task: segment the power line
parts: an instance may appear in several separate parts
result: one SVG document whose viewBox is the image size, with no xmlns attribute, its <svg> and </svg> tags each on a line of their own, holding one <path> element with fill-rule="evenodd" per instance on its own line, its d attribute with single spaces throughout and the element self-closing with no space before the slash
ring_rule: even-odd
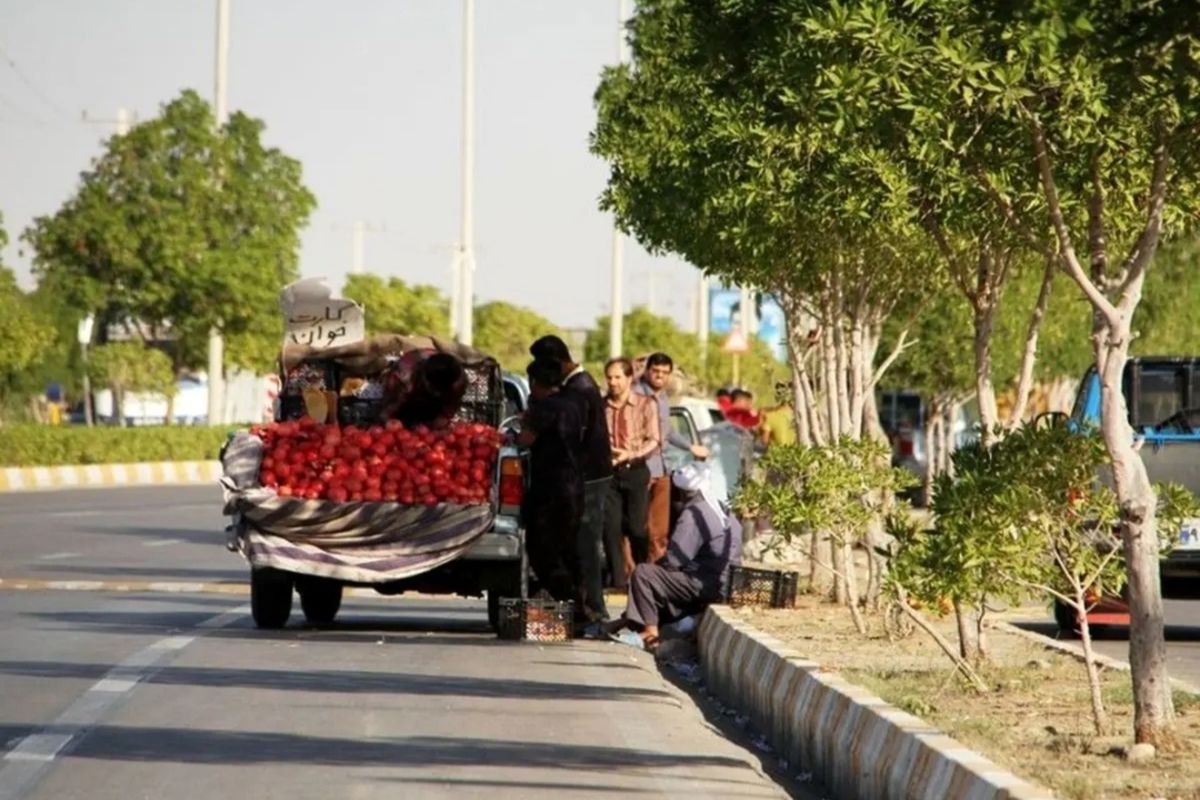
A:
<svg viewBox="0 0 1200 800">
<path fill-rule="evenodd" d="M 37 86 L 24 72 L 6 51 L 0 48 L 0 59 L 6 62 L 17 76 L 40 100 L 57 113 L 65 118 L 69 118 L 71 115 Z"/>
</svg>

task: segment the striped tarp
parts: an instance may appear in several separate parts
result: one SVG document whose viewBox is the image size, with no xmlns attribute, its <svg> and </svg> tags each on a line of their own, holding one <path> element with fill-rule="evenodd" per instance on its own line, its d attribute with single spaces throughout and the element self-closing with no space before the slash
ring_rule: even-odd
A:
<svg viewBox="0 0 1200 800">
<path fill-rule="evenodd" d="M 362 583 L 383 583 L 422 574 L 463 554 L 492 524 L 494 514 L 490 505 L 406 506 L 394 503 L 336 502 L 279 497 L 275 492 L 257 485 L 257 474 L 262 455 L 262 441 L 244 431 L 232 438 L 221 457 L 224 468 L 225 513 L 235 519 L 232 529 L 237 549 L 244 553 L 253 567 L 268 567 Z"/>
</svg>

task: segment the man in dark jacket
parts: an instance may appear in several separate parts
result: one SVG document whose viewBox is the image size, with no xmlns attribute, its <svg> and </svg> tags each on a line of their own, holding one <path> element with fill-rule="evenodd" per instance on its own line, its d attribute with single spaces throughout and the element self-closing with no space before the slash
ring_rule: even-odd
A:
<svg viewBox="0 0 1200 800">
<path fill-rule="evenodd" d="M 540 338 L 531 345 L 530 352 L 536 360 L 553 359 L 561 364 L 562 396 L 574 403 L 582 418 L 583 432 L 578 456 L 584 482 L 583 516 L 577 534 L 583 596 L 583 607 L 580 621 L 600 621 L 608 618 L 603 593 L 602 567 L 603 563 L 602 545 L 605 519 L 606 500 L 612 475 L 612 457 L 603 394 L 593 378 L 573 360 L 566 344 L 558 336 L 549 335 Z"/>
<path fill-rule="evenodd" d="M 530 485 L 521 507 L 526 529 L 527 554 L 539 584 L 558 601 L 574 601 L 578 607 L 583 599 L 577 536 L 583 509 L 583 484 L 578 455 L 583 426 L 576 405 L 562 393 L 560 365 L 555 360 L 539 359 L 529 365 L 528 370 L 533 399 L 517 442 L 530 448 Z"/>
</svg>

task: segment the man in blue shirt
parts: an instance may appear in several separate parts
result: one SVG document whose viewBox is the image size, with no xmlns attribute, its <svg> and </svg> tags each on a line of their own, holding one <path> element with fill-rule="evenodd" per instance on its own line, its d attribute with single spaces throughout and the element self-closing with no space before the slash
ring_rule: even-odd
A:
<svg viewBox="0 0 1200 800">
<path fill-rule="evenodd" d="M 709 465 L 693 463 L 675 472 L 672 479 L 675 485 L 685 495 L 686 503 L 677 521 L 666 556 L 658 563 L 637 565 L 630 581 L 627 607 L 621 618 L 608 625 L 607 630 L 613 634 L 626 628 L 639 632 L 642 646 L 651 652 L 658 647 L 659 626 L 702 611 L 711 603 L 720 602 L 726 595 L 732 567 L 741 563 L 742 529 L 740 523 L 722 507 L 712 494 L 709 482 Z"/>
</svg>

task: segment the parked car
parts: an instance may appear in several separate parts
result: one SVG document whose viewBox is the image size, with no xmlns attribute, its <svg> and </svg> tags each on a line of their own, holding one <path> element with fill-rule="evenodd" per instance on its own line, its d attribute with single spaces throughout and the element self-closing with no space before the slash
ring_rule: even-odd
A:
<svg viewBox="0 0 1200 800">
<path fill-rule="evenodd" d="M 919 478 L 924 478 L 927 460 L 925 441 L 928 410 L 923 397 L 918 393 L 909 391 L 880 392 L 877 403 L 881 425 L 891 443 L 893 466 L 904 468 Z M 976 434 L 967 406 L 961 406 L 953 422 L 951 432 L 955 448 L 961 447 L 974 439 Z"/>
<path fill-rule="evenodd" d="M 1178 483 L 1200 497 L 1200 357 L 1143 356 L 1128 359 L 1122 382 L 1122 391 L 1128 407 L 1129 422 L 1141 444 L 1139 452 L 1151 481 L 1157 483 Z M 1177 542 L 1160 564 L 1163 596 L 1175 598 L 1200 598 L 1200 520 L 1186 520 L 1177 536 Z M 1068 424 L 1076 428 L 1099 427 L 1101 414 L 1101 389 L 1099 376 L 1094 366 L 1084 374 Z M 1128 609 L 1119 598 L 1103 598 L 1088 616 L 1089 624 L 1128 624 Z M 1056 603 L 1055 618 L 1064 633 L 1071 633 L 1077 625 L 1073 609 Z"/>
</svg>

